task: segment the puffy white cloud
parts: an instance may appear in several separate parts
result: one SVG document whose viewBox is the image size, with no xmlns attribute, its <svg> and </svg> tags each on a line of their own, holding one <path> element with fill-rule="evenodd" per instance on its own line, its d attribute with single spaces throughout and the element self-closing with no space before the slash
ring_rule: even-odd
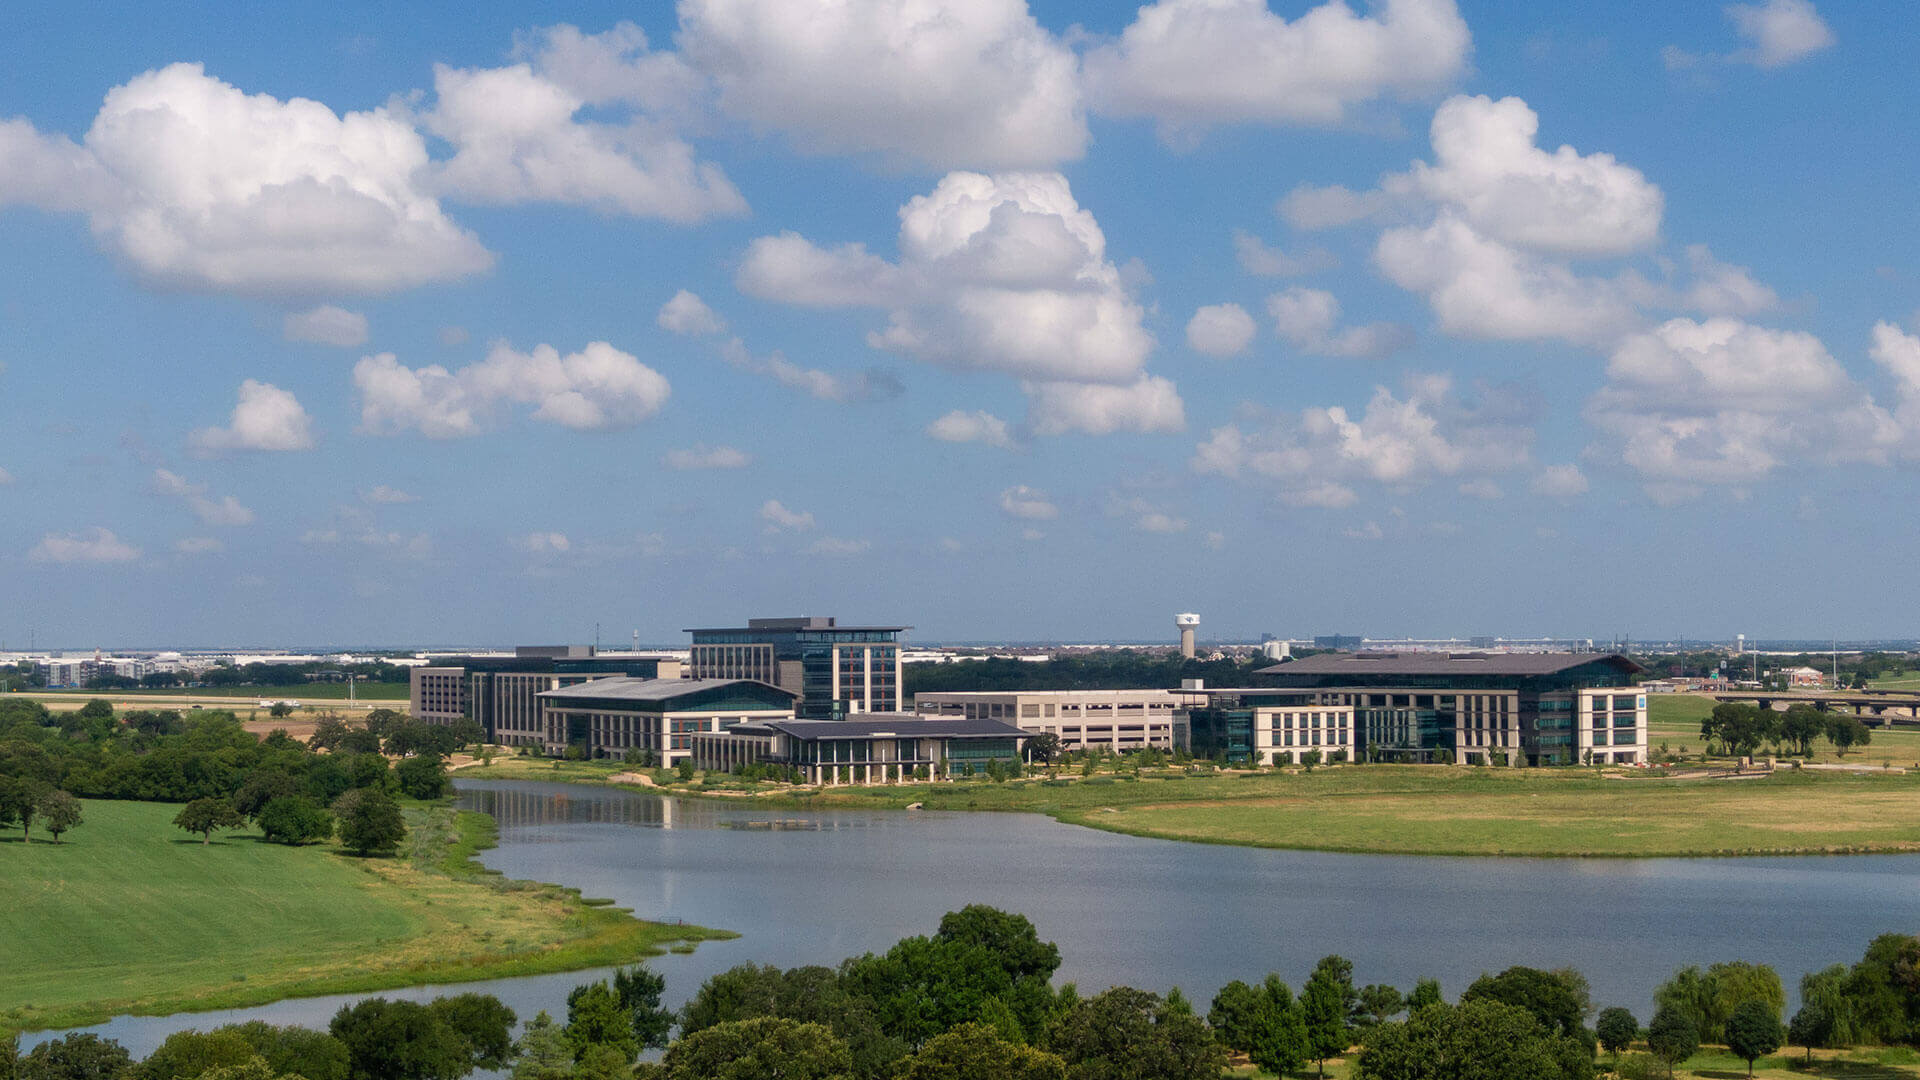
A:
<svg viewBox="0 0 1920 1080">
<path fill-rule="evenodd" d="M 1569 498 L 1586 493 L 1589 489 L 1589 480 L 1576 465 L 1570 464 L 1545 466 L 1531 481 L 1530 490 L 1537 494 L 1563 498 Z"/>
<path fill-rule="evenodd" d="M 810 544 L 805 550 L 805 554 L 832 557 L 850 557 L 866 553 L 871 549 L 871 541 L 864 539 L 849 539 L 829 537 L 823 537 Z"/>
<path fill-rule="evenodd" d="M 691 336 L 705 336 L 725 331 L 725 323 L 699 296 L 685 289 L 681 289 L 661 307 L 656 317 L 657 325 L 676 334 Z"/>
<path fill-rule="evenodd" d="M 162 286 L 255 294 L 377 293 L 466 276 L 491 267 L 493 258 L 474 236 L 451 221 L 422 183 L 430 163 L 423 139 L 405 119 L 384 108 L 339 115 L 317 101 L 248 94 L 206 74 L 200 64 L 179 63 L 143 74 L 109 91 L 82 145 L 39 134 L 19 120 L 0 128 L 0 200 L 86 212 L 97 238 L 142 277 Z"/>
<path fill-rule="evenodd" d="M 1691 281 L 1679 299 L 1683 307 L 1709 315 L 1749 316 L 1774 309 L 1779 305 L 1779 298 L 1772 288 L 1753 279 L 1748 268 L 1722 263 L 1714 257 L 1706 244 L 1695 244 L 1687 247 L 1685 252 Z"/>
<path fill-rule="evenodd" d="M 1436 162 L 1416 164 L 1403 181 L 1432 201 L 1452 208 L 1477 231 L 1499 242 L 1534 251 L 1576 255 L 1618 255 L 1644 248 L 1657 239 L 1663 210 L 1663 193 L 1641 173 L 1604 152 L 1584 155 L 1565 145 L 1550 153 L 1534 145 L 1540 118 L 1522 99 L 1457 96 L 1442 104 L 1431 121 L 1430 136 Z"/>
<path fill-rule="evenodd" d="M 813 529 L 816 523 L 814 515 L 810 512 L 797 512 L 789 509 L 777 500 L 770 499 L 763 504 L 759 512 L 761 518 L 768 523 L 768 531 L 803 531 Z"/>
<path fill-rule="evenodd" d="M 255 514 L 231 495 L 215 498 L 209 495 L 207 485 L 191 483 L 181 476 L 166 469 L 156 469 L 152 481 L 152 489 L 156 494 L 183 499 L 204 524 L 219 526 L 242 526 L 250 524 L 255 520 Z"/>
<path fill-rule="evenodd" d="M 1268 310 L 1279 336 L 1301 351 L 1316 355 L 1377 359 L 1412 345 L 1412 330 L 1399 324 L 1385 322 L 1339 329 L 1340 306 L 1336 297 L 1324 290 L 1295 287 L 1269 296 Z"/>
<path fill-rule="evenodd" d="M 435 68 L 436 107 L 421 118 L 428 129 L 455 147 L 454 157 L 435 165 L 440 188 L 469 202 L 509 205 L 530 202 L 549 202 L 582 206 L 602 212 L 692 223 L 746 212 L 746 202 L 718 166 L 697 160 L 692 148 L 661 123 L 637 117 L 624 126 L 576 120 L 575 115 L 587 102 L 525 64 L 489 69 Z"/>
<path fill-rule="evenodd" d="M 571 24 L 561 24 L 516 36 L 516 58 L 530 61 L 533 70 L 581 101 L 595 105 L 625 103 L 653 115 L 694 119 L 708 90 L 706 81 L 678 52 L 653 50 L 643 29 L 624 20 L 603 33 L 587 34 Z"/>
<path fill-rule="evenodd" d="M 224 544 L 216 538 L 208 537 L 187 537 L 176 541 L 173 545 L 173 550 L 178 554 L 187 556 L 218 553 L 224 550 Z"/>
<path fill-rule="evenodd" d="M 1269 10 L 1266 0 L 1161 0 L 1143 7 L 1117 41 L 1093 48 L 1084 57 L 1088 95 L 1097 111 L 1107 115 L 1148 117 L 1156 120 L 1163 138 L 1186 141 L 1215 126 L 1240 122 L 1338 124 L 1353 106 L 1388 96 L 1412 97 L 1444 87 L 1463 73 L 1472 39 L 1452 0 L 1385 0 L 1375 14 L 1362 16 L 1340 0 L 1316 6 L 1291 23 Z"/>
<path fill-rule="evenodd" d="M 1724 316 L 1699 322 L 1678 318 L 1622 341 L 1609 358 L 1608 383 L 1587 403 L 1586 416 L 1608 439 L 1594 452 L 1623 462 L 1654 485 L 1748 484 L 1797 459 L 1826 463 L 1886 461 L 1903 437 L 1899 424 L 1847 375 L 1819 340 L 1809 333 L 1769 329 Z"/>
<path fill-rule="evenodd" d="M 1235 230 L 1233 237 L 1237 261 L 1243 270 L 1251 275 L 1263 277 L 1293 277 L 1333 268 L 1338 265 L 1338 260 L 1323 248 L 1310 248 L 1296 255 L 1267 245 L 1257 237 L 1242 230 Z"/>
<path fill-rule="evenodd" d="M 999 504 L 1004 513 L 1014 518 L 1028 520 L 1049 520 L 1057 518 L 1059 514 L 1057 506 L 1041 491 L 1025 485 L 1017 485 L 1003 491 L 999 498 Z"/>
<path fill-rule="evenodd" d="M 356 347 L 368 341 L 368 321 L 364 315 L 331 305 L 323 305 L 310 310 L 286 315 L 283 326 L 283 335 L 287 341 L 306 342 L 343 347 Z"/>
<path fill-rule="evenodd" d="M 731 469 L 743 468 L 751 463 L 751 456 L 735 447 L 723 445 L 709 447 L 703 443 L 692 448 L 671 450 L 665 457 L 665 463 L 671 468 L 678 470 Z"/>
<path fill-rule="evenodd" d="M 419 497 L 402 490 L 384 484 L 378 485 L 362 494 L 362 498 L 368 503 L 380 505 L 392 505 L 412 503 L 419 501 Z"/>
<path fill-rule="evenodd" d="M 1357 499 L 1350 485 L 1361 480 L 1396 486 L 1423 484 L 1436 477 L 1460 476 L 1469 481 L 1524 466 L 1529 461 L 1534 434 L 1515 408 L 1498 400 L 1471 406 L 1459 400 L 1448 377 L 1433 375 L 1410 378 L 1404 399 L 1378 386 L 1361 416 L 1354 417 L 1342 406 L 1305 408 L 1296 419 L 1277 417 L 1263 427 L 1246 430 L 1236 423 L 1217 428 L 1197 448 L 1191 463 L 1196 472 L 1277 481 L 1283 501 L 1300 506 L 1344 506 Z"/>
<path fill-rule="evenodd" d="M 433 439 L 475 435 L 486 429 L 499 407 L 507 402 L 534 406 L 531 417 L 577 430 L 613 430 L 632 427 L 656 414 L 670 396 L 669 382 L 651 367 L 605 342 L 592 342 L 579 352 L 563 355 L 545 343 L 524 354 L 503 342 L 495 344 L 484 361 L 451 372 L 438 364 L 415 369 L 400 364 L 391 352 L 364 357 L 354 367 L 353 379 L 361 398 L 362 429 L 376 434 L 415 430 Z"/>
<path fill-rule="evenodd" d="M 187 436 L 189 449 L 202 456 L 242 451 L 296 451 L 312 449 L 315 442 L 310 418 L 293 393 L 263 382 L 247 378 L 239 388 L 238 401 L 227 426 L 196 429 Z"/>
<path fill-rule="evenodd" d="M 783 353 L 776 351 L 763 358 L 754 356 L 739 338 L 731 338 L 720 346 L 720 355 L 732 366 L 751 373 L 767 376 L 784 385 L 820 400 L 847 402 L 883 399 L 899 396 L 903 389 L 897 379 L 887 372 L 875 369 L 848 374 L 839 374 L 803 367 L 788 360 Z"/>
<path fill-rule="evenodd" d="M 970 411 L 954 410 L 939 417 L 927 427 L 926 432 L 931 438 L 948 442 L 978 442 L 1001 448 L 1009 448 L 1015 445 L 1006 421 L 983 410 Z"/>
<path fill-rule="evenodd" d="M 1750 44 L 1732 57 L 1764 68 L 1774 68 L 1793 63 L 1834 44 L 1836 38 L 1809 0 L 1767 0 L 1758 4 L 1732 4 L 1725 10 L 1740 35 Z"/>
<path fill-rule="evenodd" d="M 1238 304 L 1224 303 L 1199 307 L 1186 326 L 1186 340 L 1191 349 L 1211 356 L 1224 357 L 1236 355 L 1244 351 L 1252 341 L 1256 328 L 1252 317 Z"/>
<path fill-rule="evenodd" d="M 1390 192 L 1379 190 L 1356 192 L 1341 185 L 1319 186 L 1302 184 L 1291 190 L 1276 206 L 1276 211 L 1292 228 L 1309 231 L 1340 227 L 1386 215 L 1396 204 L 1396 199 Z"/>
<path fill-rule="evenodd" d="M 555 555 L 567 553 L 573 547 L 570 539 L 562 532 L 554 531 L 535 531 L 512 539 L 514 546 L 530 554 L 541 555 Z"/>
<path fill-rule="evenodd" d="M 1074 54 L 1035 21 L 1023 0 L 682 0 L 678 41 L 683 55 L 717 85 L 720 108 L 760 132 L 781 131 L 800 152 L 869 153 L 897 162 L 917 162 L 933 168 L 1045 166 L 1082 156 L 1087 139 Z"/>
<path fill-rule="evenodd" d="M 1173 383 L 1162 377 L 1142 374 L 1136 382 L 1123 386 L 1069 382 L 1027 382 L 1022 385 L 1030 400 L 1028 424 L 1037 435 L 1048 436 L 1072 433 L 1103 435 L 1119 432 L 1168 433 L 1185 430 L 1184 405 Z"/>
<path fill-rule="evenodd" d="M 1487 238 L 1448 212 L 1433 223 L 1424 227 L 1400 227 L 1384 232 L 1375 247 L 1374 262 L 1391 282 L 1425 296 L 1443 331 L 1458 336 L 1512 340 L 1560 339 L 1585 344 L 1605 344 L 1638 324 L 1633 282 L 1577 274 L 1567 267 Z"/>
<path fill-rule="evenodd" d="M 28 558 L 37 562 L 70 563 L 109 563 L 128 562 L 138 559 L 142 553 L 140 549 L 122 540 L 105 527 L 94 526 L 75 532 L 60 534 L 48 533 L 29 551 Z"/>
<path fill-rule="evenodd" d="M 1104 236 L 1090 213 L 1078 206 L 1064 177 L 1054 173 L 977 174 L 958 171 L 945 176 L 932 193 L 911 199 L 900 211 L 899 262 L 890 261 L 854 243 L 826 249 L 792 233 L 758 239 L 749 247 L 737 277 L 741 290 L 766 299 L 817 307 L 864 306 L 887 310 L 888 324 L 868 334 L 868 345 L 949 367 L 998 371 L 1022 377 L 1035 401 L 1029 425 L 1040 434 L 1092 430 L 1096 426 L 1063 417 L 1089 417 L 1098 405 L 1114 419 L 1103 430 L 1164 430 L 1180 410 L 1171 383 L 1146 377 L 1142 367 L 1155 344 L 1118 268 L 1107 259 Z M 1135 417 L 1158 426 L 1130 425 Z"/>
</svg>

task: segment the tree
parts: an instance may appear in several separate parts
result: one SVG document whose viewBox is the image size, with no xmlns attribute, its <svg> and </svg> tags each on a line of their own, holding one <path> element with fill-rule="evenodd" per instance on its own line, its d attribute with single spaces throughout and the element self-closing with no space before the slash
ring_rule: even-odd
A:
<svg viewBox="0 0 1920 1080">
<path fill-rule="evenodd" d="M 255 818 L 274 797 L 301 795 L 305 793 L 305 787 L 288 772 L 280 768 L 261 768 L 249 771 L 231 800 L 231 804 L 238 813 L 247 818 Z"/>
<path fill-rule="evenodd" d="M 1242 980 L 1233 980 L 1222 987 L 1213 998 L 1206 1018 L 1216 1037 L 1226 1048 L 1243 1053 L 1250 1052 L 1255 1042 L 1258 1014 L 1262 1004 L 1262 994 Z"/>
<path fill-rule="evenodd" d="M 1225 1051 L 1207 1028 L 1191 1011 L 1170 1009 L 1159 995 L 1127 987 L 1116 987 L 1074 1004 L 1055 1020 L 1047 1035 L 1047 1048 L 1065 1060 L 1075 1080 L 1215 1080 L 1226 1061 Z"/>
<path fill-rule="evenodd" d="M 1481 999 L 1494 1000 L 1526 1009 L 1550 1030 L 1560 1034 L 1574 1035 L 1580 1032 L 1584 1015 L 1583 1001 L 1568 979 L 1557 973 L 1515 965 L 1496 975 L 1484 975 L 1471 984 L 1462 997 L 1462 1001 Z"/>
<path fill-rule="evenodd" d="M 402 760 L 395 770 L 395 775 L 400 791 L 408 797 L 424 801 L 441 799 L 447 792 L 449 785 L 445 761 L 436 755 L 422 754 Z"/>
<path fill-rule="evenodd" d="M 1407 1008 L 1407 1002 L 1396 987 L 1383 984 L 1370 984 L 1360 989 L 1358 1008 L 1355 1015 L 1356 1025 L 1368 1028 L 1387 1022 Z"/>
<path fill-rule="evenodd" d="M 294 704 L 286 701 L 276 701 L 269 708 L 269 713 L 272 718 L 278 719 L 291 716 L 295 710 Z"/>
<path fill-rule="evenodd" d="M 47 781 L 31 776 L 0 776 L 0 824 L 19 824 L 23 830 L 23 842 L 31 842 L 31 826 L 39 811 L 40 800 L 53 788 Z"/>
<path fill-rule="evenodd" d="M 1303 1009 L 1277 974 L 1270 974 L 1261 986 L 1249 1058 L 1259 1067 L 1277 1076 L 1297 1072 L 1304 1067 L 1312 1048 Z"/>
<path fill-rule="evenodd" d="M 458 1080 L 477 1068 L 502 1069 L 512 1051 L 513 1012 L 489 995 L 464 994 L 436 1000 L 429 1004 L 373 998 L 342 1007 L 329 1024 L 329 1032 L 347 1048 L 353 1080 Z"/>
<path fill-rule="evenodd" d="M 309 746 L 316 750 L 332 750 L 338 748 L 350 730 L 345 721 L 337 714 L 329 713 L 320 717 L 307 741 Z"/>
<path fill-rule="evenodd" d="M 245 823 L 245 818 L 227 799 L 201 798 L 188 803 L 183 807 L 173 820 L 173 824 L 186 831 L 203 835 L 203 845 L 210 843 L 211 833 L 215 830 L 237 828 Z"/>
<path fill-rule="evenodd" d="M 309 1080 L 349 1080 L 350 1062 L 345 1045 L 327 1033 L 296 1026 L 277 1027 L 258 1020 L 216 1029 L 222 1032 L 234 1032 L 246 1039 L 276 1074 L 289 1074 Z"/>
<path fill-rule="evenodd" d="M 899 1076 L 900 1080 L 1066 1080 L 1065 1062 L 1056 1055 L 1008 1040 L 993 1028 L 978 1024 L 964 1024 L 931 1039 L 907 1061 Z"/>
<path fill-rule="evenodd" d="M 604 981 L 577 986 L 568 996 L 568 1021 L 566 1032 L 576 1062 L 581 1061 L 590 1047 L 600 1046 L 618 1052 L 626 1063 L 631 1063 L 637 1056 L 640 1048 L 635 1036 L 630 1012 L 622 1006 L 617 995 Z"/>
<path fill-rule="evenodd" d="M 643 966 L 616 970 L 612 980 L 613 991 L 621 1006 L 628 1012 L 634 1037 L 641 1049 L 665 1049 L 673 1022 L 673 1013 L 660 1005 L 665 987 L 665 978 Z"/>
<path fill-rule="evenodd" d="M 1061 752 L 1061 741 L 1058 735 L 1052 732 L 1043 732 L 1028 738 L 1026 745 L 1030 760 L 1046 765 L 1051 765 Z"/>
<path fill-rule="evenodd" d="M 1387 1022 L 1371 1033 L 1357 1056 L 1355 1075 L 1362 1080 L 1587 1080 L 1591 1076 L 1590 1045 L 1583 1048 L 1575 1038 L 1554 1033 L 1524 1008 L 1483 998 L 1463 1001 L 1458 1005 L 1436 1004 L 1419 1009 L 1405 1022 Z"/>
<path fill-rule="evenodd" d="M 1744 756 L 1752 753 L 1767 738 L 1777 733 L 1776 714 L 1753 705 L 1741 703 L 1722 703 L 1715 706 L 1709 717 L 1702 721 L 1701 732 L 1703 737 L 1719 740 L 1731 756 Z"/>
<path fill-rule="evenodd" d="M 1617 1058 L 1620 1053 L 1629 1047 L 1639 1034 L 1639 1027 L 1637 1021 L 1630 1011 L 1621 1007 L 1611 1007 L 1601 1012 L 1596 1025 L 1596 1036 L 1601 1047 Z"/>
<path fill-rule="evenodd" d="M 191 1029 L 170 1034 L 135 1070 L 141 1080 L 195 1080 L 211 1069 L 243 1065 L 260 1057 L 252 1043 L 236 1030 L 225 1028 L 204 1033 Z"/>
<path fill-rule="evenodd" d="M 1726 1025 L 1726 1042 L 1729 1050 L 1748 1063 L 1748 1077 L 1752 1077 L 1755 1060 L 1780 1048 L 1784 1035 L 1778 1014 L 1758 999 L 1748 999 L 1735 1008 Z"/>
<path fill-rule="evenodd" d="M 462 1037 L 466 1045 L 468 1057 L 474 1068 L 497 1070 L 505 1068 L 512 1059 L 514 1048 L 512 1034 L 518 1020 L 514 1011 L 492 995 L 469 992 L 435 999 L 426 1006 L 435 1017 Z"/>
<path fill-rule="evenodd" d="M 512 1080 L 567 1080 L 573 1075 L 574 1053 L 565 1031 L 543 1009 L 528 1025 L 517 1043 L 512 1075 Z"/>
<path fill-rule="evenodd" d="M 257 816 L 256 821 L 265 839 L 271 842 L 298 845 L 326 839 L 333 834 L 334 821 L 331 815 L 303 796 L 278 796 L 269 801 Z"/>
<path fill-rule="evenodd" d="M 1836 749 L 1836 753 L 1842 756 L 1854 746 L 1865 746 L 1871 744 L 1871 732 L 1862 720 L 1856 717 L 1835 714 L 1828 719 L 1825 734 Z"/>
<path fill-rule="evenodd" d="M 1832 1016 L 1824 1002 L 1808 1001 L 1793 1015 L 1785 1036 L 1790 1044 L 1806 1047 L 1806 1062 L 1811 1063 L 1811 1051 L 1815 1046 L 1827 1046 L 1832 1024 Z"/>
<path fill-rule="evenodd" d="M 73 1033 L 59 1039 L 44 1041 L 18 1059 L 17 1080 L 129 1080 L 132 1075 L 132 1056 L 115 1041 L 89 1033 Z"/>
<path fill-rule="evenodd" d="M 36 815 L 56 843 L 63 833 L 82 823 L 82 804 L 71 794 L 61 789 L 51 789 L 42 795 L 36 804 Z"/>
<path fill-rule="evenodd" d="M 1692 1020 L 1683 1012 L 1671 1006 L 1662 1006 L 1656 1012 L 1645 1033 L 1648 1047 L 1655 1057 L 1667 1064 L 1670 1077 L 1674 1066 L 1692 1056 L 1699 1048 L 1701 1041 L 1699 1031 Z"/>
<path fill-rule="evenodd" d="M 1757 1000 L 1768 1006 L 1777 1017 L 1785 1007 L 1785 993 L 1777 974 L 1768 966 L 1736 961 L 1713 964 L 1704 973 L 1696 967 L 1684 968 L 1655 990 L 1655 1005 L 1675 1009 L 1687 1017 L 1694 1026 L 1703 1042 L 1725 1042 L 1724 1024 L 1743 1001 Z"/>
<path fill-rule="evenodd" d="M 1418 979 L 1414 989 L 1407 999 L 1407 1011 L 1411 1014 L 1427 1007 L 1444 1003 L 1441 985 L 1436 979 L 1427 977 Z"/>
<path fill-rule="evenodd" d="M 824 1025 L 798 1022 L 776 1016 L 721 1023 L 675 1040 L 662 1058 L 660 1074 L 665 1080 L 846 1080 L 851 1077 L 852 1059 L 847 1045 Z"/>
<path fill-rule="evenodd" d="M 1359 998 L 1351 980 L 1351 963 L 1336 955 L 1323 958 L 1316 966 L 1302 990 L 1300 1002 L 1309 1043 L 1309 1057 L 1316 1062 L 1323 1077 L 1326 1058 L 1341 1054 L 1352 1045 L 1353 1035 L 1347 1020 Z"/>
<path fill-rule="evenodd" d="M 1777 726 L 1780 738 L 1802 757 L 1812 756 L 1812 741 L 1825 734 L 1827 718 L 1825 714 L 1811 705 L 1801 703 L 1789 707 L 1780 719 Z"/>
<path fill-rule="evenodd" d="M 382 791 L 374 788 L 357 788 L 342 795 L 333 805 L 333 812 L 337 819 L 340 841 L 346 848 L 360 856 L 392 855 L 406 835 L 404 820 L 398 805 Z"/>
</svg>

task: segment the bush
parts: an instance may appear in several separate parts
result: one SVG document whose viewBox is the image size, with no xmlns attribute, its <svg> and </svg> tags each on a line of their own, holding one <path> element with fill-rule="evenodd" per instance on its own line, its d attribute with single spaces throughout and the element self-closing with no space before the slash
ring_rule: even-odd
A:
<svg viewBox="0 0 1920 1080">
<path fill-rule="evenodd" d="M 400 791 L 408 797 L 424 801 L 441 799 L 447 792 L 449 784 L 445 762 L 437 756 L 424 754 L 403 760 L 394 771 Z"/>
<path fill-rule="evenodd" d="M 257 817 L 256 821 L 265 839 L 271 842 L 298 845 L 328 839 L 334 832 L 334 822 L 331 815 L 304 796 L 278 796 L 269 801 Z"/>
</svg>

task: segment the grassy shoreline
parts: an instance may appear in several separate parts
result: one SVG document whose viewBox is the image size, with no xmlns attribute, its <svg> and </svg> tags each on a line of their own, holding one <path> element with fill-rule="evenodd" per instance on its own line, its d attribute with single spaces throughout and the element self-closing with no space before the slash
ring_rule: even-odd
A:
<svg viewBox="0 0 1920 1080">
<path fill-rule="evenodd" d="M 161 1015 L 261 1005 L 284 999 L 465 982 L 611 966 L 661 954 L 672 944 L 738 936 L 729 932 L 640 921 L 627 910 L 583 899 L 577 889 L 510 879 L 481 865 L 475 856 L 496 843 L 497 826 L 489 816 L 436 803 L 409 807 L 410 843 L 395 859 L 355 860 L 329 846 L 287 850 L 237 836 L 205 846 L 175 838 L 169 805 L 89 801 L 87 822 L 61 845 L 9 843 L 0 848 L 0 898 L 14 914 L 16 934 L 0 944 L 0 1033 L 85 1026 L 119 1015 Z M 154 882 L 138 878 L 164 860 L 183 871 Z M 125 924 L 136 919 L 156 924 L 145 930 Z M 139 845 L 116 853 L 115 842 Z"/>
<path fill-rule="evenodd" d="M 916 802 L 926 809 L 1041 813 L 1068 824 L 1141 837 L 1280 849 L 1362 854 L 1566 858 L 1641 858 L 1920 853 L 1920 777 L 1779 771 L 1770 777 L 1742 779 L 1671 779 L 1637 772 L 1591 768 L 1505 770 L 1441 766 L 1340 766 L 1316 770 L 1188 775 L 1174 770 L 1147 770 L 1138 778 L 1105 774 L 1089 779 L 982 781 L 818 790 L 761 785 L 760 792 L 679 784 L 653 788 L 614 783 L 619 766 L 512 758 L 460 771 L 464 778 L 533 780 L 609 785 L 684 797 L 723 799 L 769 809 L 903 809 Z"/>
</svg>

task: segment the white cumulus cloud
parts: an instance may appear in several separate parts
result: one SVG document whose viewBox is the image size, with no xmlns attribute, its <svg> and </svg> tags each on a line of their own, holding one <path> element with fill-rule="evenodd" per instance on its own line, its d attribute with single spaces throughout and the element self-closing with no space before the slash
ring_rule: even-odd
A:
<svg viewBox="0 0 1920 1080">
<path fill-rule="evenodd" d="M 1412 345 L 1413 332 L 1403 325 L 1387 322 L 1340 328 L 1340 303 L 1331 293 L 1324 290 L 1295 287 L 1269 296 L 1268 310 L 1279 336 L 1304 353 L 1327 356 L 1378 359 Z"/>
<path fill-rule="evenodd" d="M 1249 274 L 1261 277 L 1293 277 L 1333 268 L 1338 265 L 1338 260 L 1329 252 L 1322 248 L 1310 248 L 1296 254 L 1269 246 L 1256 236 L 1243 230 L 1235 230 L 1233 236 L 1236 258 L 1241 268 Z"/>
<path fill-rule="evenodd" d="M 1049 520 L 1057 518 L 1059 514 L 1057 506 L 1041 491 L 1025 485 L 1017 485 L 1003 491 L 999 498 L 999 505 L 1006 514 L 1017 519 L 1032 520 Z"/>
<path fill-rule="evenodd" d="M 1464 72 L 1472 37 L 1452 0 L 1386 0 L 1373 14 L 1361 15 L 1339 0 L 1312 8 L 1291 22 L 1269 10 L 1267 0 L 1160 0 L 1142 7 L 1117 41 L 1095 47 L 1085 57 L 1087 92 L 1096 110 L 1106 115 L 1146 117 L 1155 120 L 1164 139 L 1182 143 L 1215 126 L 1246 122 L 1325 125 L 1341 122 L 1354 106 L 1385 97 L 1417 96 L 1443 88 Z"/>
<path fill-rule="evenodd" d="M 202 456 L 244 451 L 297 451 L 310 449 L 315 445 L 310 418 L 293 393 L 268 383 L 247 379 L 241 385 L 236 406 L 226 427 L 197 428 L 187 436 L 189 449 Z"/>
<path fill-rule="evenodd" d="M 152 489 L 156 494 L 183 499 L 204 524 L 219 526 L 242 526 L 250 524 L 255 520 L 255 514 L 230 495 L 216 498 L 208 494 L 208 486 L 191 482 L 167 469 L 155 469 L 152 481 Z"/>
<path fill-rule="evenodd" d="M 678 470 L 732 469 L 743 468 L 751 463 L 751 457 L 746 452 L 727 445 L 710 446 L 700 444 L 691 448 L 675 449 L 668 452 L 664 460 L 669 467 Z"/>
<path fill-rule="evenodd" d="M 68 563 L 116 563 L 137 560 L 142 554 L 140 549 L 122 540 L 111 531 L 101 526 L 95 526 L 75 532 L 58 534 L 48 533 L 29 551 L 28 558 L 37 562 Z"/>
<path fill-rule="evenodd" d="M 814 528 L 816 523 L 814 515 L 809 511 L 797 511 L 791 510 L 778 501 L 770 499 L 763 504 L 759 512 L 761 518 L 768 523 L 768 531 L 805 531 Z"/>
<path fill-rule="evenodd" d="M 1676 70 L 1690 68 L 1709 62 L 1747 64 L 1763 69 L 1775 69 L 1796 63 L 1835 44 L 1836 37 L 1810 0 L 1766 0 L 1760 3 L 1735 3 L 1722 9 L 1745 45 L 1731 52 L 1719 55 L 1699 55 L 1669 44 L 1662 52 L 1667 68 Z"/>
<path fill-rule="evenodd" d="M 1204 354 L 1220 357 L 1233 356 L 1245 351 L 1255 335 L 1256 328 L 1252 318 L 1239 304 L 1223 303 L 1199 307 L 1186 326 L 1186 337 L 1189 347 Z"/>
<path fill-rule="evenodd" d="M 532 418 L 580 431 L 625 429 L 656 415 L 671 394 L 667 379 L 634 357 L 605 342 L 591 342 L 580 351 L 563 355 L 551 345 L 541 344 L 524 353 L 503 342 L 495 344 L 484 361 L 451 371 L 439 365 L 408 369 L 391 352 L 364 357 L 354 367 L 353 380 L 360 395 L 362 429 L 376 434 L 415 430 L 431 438 L 454 438 L 478 434 L 490 427 L 500 407 L 508 403 L 533 406 Z"/>
<path fill-rule="evenodd" d="M 1010 448 L 1015 444 L 1005 421 L 987 412 L 954 410 L 939 417 L 927 427 L 926 432 L 932 438 L 947 442 L 979 442 L 993 447 Z"/>
<path fill-rule="evenodd" d="M 726 328 L 723 320 L 697 295 L 685 289 L 681 289 L 661 307 L 656 317 L 657 325 L 674 333 L 689 336 L 705 336 L 723 332 Z"/>
<path fill-rule="evenodd" d="M 1535 493 L 1552 497 L 1569 498 L 1586 493 L 1589 489 L 1589 480 L 1576 465 L 1569 464 L 1545 466 L 1532 480 L 1529 488 Z"/>
<path fill-rule="evenodd" d="M 364 315 L 331 305 L 323 305 L 307 311 L 289 314 L 284 320 L 283 335 L 287 341 L 305 342 L 342 347 L 355 347 L 363 344 L 369 339 L 368 322 Z"/>
</svg>

